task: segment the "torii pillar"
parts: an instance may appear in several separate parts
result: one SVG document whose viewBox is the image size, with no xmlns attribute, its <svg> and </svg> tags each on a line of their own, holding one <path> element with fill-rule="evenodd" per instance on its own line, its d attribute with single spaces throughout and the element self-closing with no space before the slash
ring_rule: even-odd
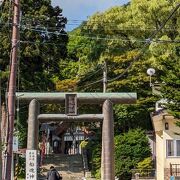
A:
<svg viewBox="0 0 180 180">
<path fill-rule="evenodd" d="M 103 105 L 103 113 L 104 117 L 102 129 L 102 152 L 101 177 L 102 180 L 113 180 L 115 179 L 115 175 L 114 164 L 115 163 L 114 158 L 114 128 L 113 109 L 113 105 L 111 101 L 110 100 L 106 100 Z"/>
<path fill-rule="evenodd" d="M 40 110 L 40 106 L 39 102 L 35 99 L 34 99 L 30 102 L 29 107 L 28 124 L 28 128 L 27 145 L 27 149 L 30 150 L 38 150 L 39 133 L 39 124 L 38 117 Z"/>
</svg>

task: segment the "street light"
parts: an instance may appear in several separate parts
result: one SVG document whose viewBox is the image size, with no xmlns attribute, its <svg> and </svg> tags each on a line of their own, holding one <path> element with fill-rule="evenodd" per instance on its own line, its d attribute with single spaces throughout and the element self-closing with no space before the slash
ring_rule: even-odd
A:
<svg viewBox="0 0 180 180">
<path fill-rule="evenodd" d="M 147 71 L 147 73 L 150 77 L 150 87 L 154 86 L 153 85 L 151 81 L 151 76 L 155 74 L 155 69 L 151 68 L 150 67 Z"/>
<path fill-rule="evenodd" d="M 0 0 L 0 6 L 1 6 L 4 0 Z"/>
</svg>

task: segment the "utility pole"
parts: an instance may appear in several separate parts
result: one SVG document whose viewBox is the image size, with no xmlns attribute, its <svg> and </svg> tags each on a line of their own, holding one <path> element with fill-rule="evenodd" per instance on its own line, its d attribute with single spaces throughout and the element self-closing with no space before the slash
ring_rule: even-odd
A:
<svg viewBox="0 0 180 180">
<path fill-rule="evenodd" d="M 105 59 L 104 63 L 103 72 L 103 93 L 106 93 L 107 87 L 107 63 Z M 102 144 L 101 159 L 101 179 L 104 179 L 104 157 L 105 159 L 104 154 L 104 138 L 102 135 Z M 103 134 L 103 123 L 101 123 L 102 131 Z"/>
<path fill-rule="evenodd" d="M 107 88 L 107 63 L 105 59 L 104 63 L 103 72 L 103 93 L 105 93 Z"/>
<path fill-rule="evenodd" d="M 8 139 L 7 146 L 7 154 L 5 172 L 5 176 L 3 180 L 11 180 L 11 172 L 13 153 L 13 148 L 12 150 L 13 144 L 13 133 L 14 129 L 15 109 L 15 98 L 16 86 L 17 66 L 18 47 L 19 41 L 19 31 L 20 11 L 20 0 L 14 0 L 13 3 L 13 11 L 12 38 L 11 56 L 10 63 L 10 75 L 9 79 L 8 96 L 8 134 L 7 141 Z"/>
</svg>

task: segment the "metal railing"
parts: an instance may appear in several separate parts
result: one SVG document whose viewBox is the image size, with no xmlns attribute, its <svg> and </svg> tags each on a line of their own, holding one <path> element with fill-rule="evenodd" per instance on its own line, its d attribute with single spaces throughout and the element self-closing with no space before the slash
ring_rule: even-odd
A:
<svg viewBox="0 0 180 180">
<path fill-rule="evenodd" d="M 170 175 L 176 177 L 180 177 L 180 164 L 170 164 Z"/>
<path fill-rule="evenodd" d="M 137 169 L 133 169 L 132 171 L 131 169 L 132 175 L 132 179 L 142 179 L 140 178 L 147 179 L 152 179 L 156 177 L 156 170 L 154 169 L 145 169 L 141 170 Z"/>
</svg>

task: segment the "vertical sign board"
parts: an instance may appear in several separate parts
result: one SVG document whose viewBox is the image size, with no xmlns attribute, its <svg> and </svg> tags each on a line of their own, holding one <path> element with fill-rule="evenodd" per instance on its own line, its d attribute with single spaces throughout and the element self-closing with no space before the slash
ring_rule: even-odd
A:
<svg viewBox="0 0 180 180">
<path fill-rule="evenodd" d="M 26 150 L 26 180 L 37 180 L 37 150 Z"/>
<path fill-rule="evenodd" d="M 71 115 L 69 116 L 77 115 L 77 94 L 66 94 L 65 97 L 65 111 L 66 115 Z"/>
<path fill-rule="evenodd" d="M 18 152 L 18 137 L 14 136 L 13 137 L 13 152 Z"/>
</svg>

